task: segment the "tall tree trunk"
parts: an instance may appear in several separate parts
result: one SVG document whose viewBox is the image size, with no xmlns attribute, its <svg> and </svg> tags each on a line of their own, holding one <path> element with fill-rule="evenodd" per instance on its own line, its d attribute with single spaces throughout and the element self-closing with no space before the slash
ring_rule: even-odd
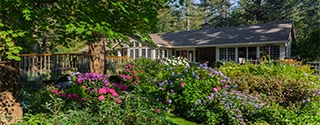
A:
<svg viewBox="0 0 320 125">
<path fill-rule="evenodd" d="M 21 87 L 19 69 L 19 62 L 15 61 L 6 61 L 4 62 L 0 62 L 0 106 L 1 104 L 0 111 L 0 116 L 4 116 L 9 117 L 7 118 L 12 118 L 9 122 L 8 119 L 3 119 L 0 117 L 0 124 L 3 124 L 12 123 L 20 119 L 23 115 L 22 107 L 21 102 L 22 101 L 21 96 Z"/>
<path fill-rule="evenodd" d="M 104 56 L 104 39 L 100 37 L 95 39 L 97 40 L 95 41 L 90 41 L 89 44 L 89 53 L 88 51 L 89 57 L 89 70 L 90 72 L 103 74 L 105 73 Z"/>
<path fill-rule="evenodd" d="M 22 104 L 21 91 L 20 73 L 19 70 L 19 62 L 10 60 L 7 59 L 5 55 L 1 58 L 3 59 L 2 63 L 0 60 L 0 124 L 9 124 L 14 122 L 22 118 L 23 114 L 22 107 L 21 102 Z M 7 17 L 5 12 L 1 12 L 0 15 L 0 19 L 2 19 L 3 23 L 5 24 L 9 24 L 11 23 L 7 22 Z M 5 31 L 6 30 L 10 29 L 7 27 L 5 27 Z M 3 119 L 2 115 L 6 117 Z M 4 52 L 9 50 L 5 49 Z M 14 41 L 11 42 L 14 44 Z M 5 119 L 8 118 L 10 119 Z"/>
</svg>

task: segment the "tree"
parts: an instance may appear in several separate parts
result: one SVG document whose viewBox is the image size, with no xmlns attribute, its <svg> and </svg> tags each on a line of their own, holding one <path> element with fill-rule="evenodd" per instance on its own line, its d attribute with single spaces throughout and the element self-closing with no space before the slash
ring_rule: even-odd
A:
<svg viewBox="0 0 320 125">
<path fill-rule="evenodd" d="M 230 22 L 230 11 L 231 3 L 228 1 L 230 0 L 200 0 L 201 2 L 201 8 L 202 6 L 204 10 L 203 11 L 207 13 L 207 18 L 211 24 L 215 27 L 220 27 L 229 26 Z"/>
</svg>

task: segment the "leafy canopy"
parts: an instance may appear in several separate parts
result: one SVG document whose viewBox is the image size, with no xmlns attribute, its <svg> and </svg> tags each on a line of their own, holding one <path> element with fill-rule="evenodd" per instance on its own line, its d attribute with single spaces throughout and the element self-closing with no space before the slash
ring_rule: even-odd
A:
<svg viewBox="0 0 320 125">
<path fill-rule="evenodd" d="M 97 37 L 106 37 L 111 41 L 115 39 L 120 39 L 124 41 L 128 40 L 128 36 L 136 35 L 140 36 L 142 41 L 151 40 L 148 34 L 152 27 L 156 25 L 157 20 L 156 18 L 158 9 L 165 7 L 172 0 L 130 0 L 132 1 L 124 0 L 74 0 L 70 1 L 60 0 L 35 1 L 31 0 L 5 0 L 0 2 L 0 51 L 2 54 L 1 58 L 20 60 L 17 55 L 22 48 L 18 46 L 18 45 L 30 40 L 30 45 L 34 40 L 34 36 L 41 37 L 41 32 L 54 29 L 56 34 L 59 38 L 60 41 L 55 42 L 65 43 L 69 41 L 66 40 L 71 40 L 79 37 L 83 40 L 93 40 Z M 49 17 L 52 21 L 44 21 L 44 19 L 48 19 Z"/>
</svg>

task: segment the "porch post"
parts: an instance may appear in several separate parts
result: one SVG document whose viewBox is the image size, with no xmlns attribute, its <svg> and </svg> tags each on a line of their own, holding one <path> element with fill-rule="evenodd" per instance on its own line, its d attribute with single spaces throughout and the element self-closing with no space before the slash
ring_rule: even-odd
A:
<svg viewBox="0 0 320 125">
<path fill-rule="evenodd" d="M 259 45 L 256 47 L 257 51 L 257 56 L 256 54 L 258 60 L 260 57 L 260 46 Z"/>
<path fill-rule="evenodd" d="M 216 62 L 219 61 L 220 61 L 219 58 L 219 49 L 220 48 L 216 47 Z"/>
<path fill-rule="evenodd" d="M 235 63 L 238 63 L 239 58 L 238 53 L 238 47 L 235 47 Z"/>
</svg>

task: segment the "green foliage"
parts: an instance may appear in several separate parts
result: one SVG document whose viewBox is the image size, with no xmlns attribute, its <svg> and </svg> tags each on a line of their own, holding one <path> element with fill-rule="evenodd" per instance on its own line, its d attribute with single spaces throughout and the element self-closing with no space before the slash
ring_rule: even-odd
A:
<svg viewBox="0 0 320 125">
<path fill-rule="evenodd" d="M 320 57 L 319 52 L 320 54 L 320 29 L 315 29 L 317 30 L 312 30 L 311 33 L 304 35 L 306 36 L 300 37 L 298 38 L 296 42 L 293 43 L 293 48 L 292 50 L 294 55 L 299 55 L 301 58 L 306 59 L 309 61 L 317 61 Z"/>
<path fill-rule="evenodd" d="M 167 122 L 164 112 L 160 111 L 159 113 L 154 111 L 154 109 L 157 109 L 155 105 L 146 98 L 138 95 L 129 94 L 125 94 L 120 97 L 123 98 L 122 103 L 118 103 L 114 101 L 104 101 L 98 104 L 93 104 L 85 108 L 79 108 L 76 106 L 71 106 L 61 105 L 67 107 L 72 107 L 74 108 L 65 109 L 58 113 L 54 112 L 45 114 L 40 113 L 35 115 L 31 114 L 27 114 L 24 118 L 24 122 L 19 122 L 15 124 L 30 124 L 61 124 L 65 125 L 70 124 L 82 124 L 87 125 L 96 124 L 94 125 L 103 124 L 115 124 L 119 125 L 132 124 L 152 124 L 163 125 L 174 124 L 168 121 Z M 62 104 L 60 101 L 56 101 L 51 103 L 47 103 L 46 108 L 47 106 L 48 110 L 57 111 L 55 106 Z M 61 98 L 52 98 L 53 100 L 57 100 L 64 101 Z"/>
</svg>

